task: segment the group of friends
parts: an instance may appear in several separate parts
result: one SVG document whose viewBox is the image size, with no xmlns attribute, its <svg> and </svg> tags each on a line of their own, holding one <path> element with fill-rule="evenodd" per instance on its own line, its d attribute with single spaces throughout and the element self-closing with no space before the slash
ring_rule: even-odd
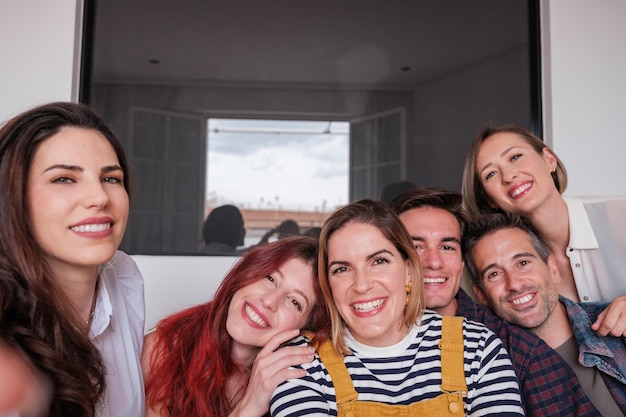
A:
<svg viewBox="0 0 626 417">
<path fill-rule="evenodd" d="M 58 102 L 39 106 L 12 118 L 0 130 L 0 417 L 9 416 L 328 416 L 443 415 L 456 416 L 626 416 L 626 198 L 576 199 L 561 196 L 568 182 L 565 168 L 554 152 L 526 129 L 511 125 L 484 128 L 476 137 L 466 158 L 462 192 L 422 187 L 411 188 L 387 202 L 363 199 L 337 209 L 324 223 L 319 238 L 292 236 L 248 249 L 222 281 L 212 300 L 166 317 L 144 337 L 143 277 L 132 259 L 118 249 L 125 231 L 133 187 L 130 168 L 120 141 L 93 110 L 82 104 Z"/>
</svg>

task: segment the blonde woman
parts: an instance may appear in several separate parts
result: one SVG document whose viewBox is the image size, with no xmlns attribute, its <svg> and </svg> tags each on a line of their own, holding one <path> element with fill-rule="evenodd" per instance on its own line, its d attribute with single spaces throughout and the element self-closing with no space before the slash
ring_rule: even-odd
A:
<svg viewBox="0 0 626 417">
<path fill-rule="evenodd" d="M 325 223 L 321 232 L 318 276 L 331 317 L 331 338 L 316 347 L 318 353 L 313 361 L 301 366 L 307 372 L 303 378 L 285 381 L 274 393 L 271 404 L 272 417 L 288 416 L 403 415 L 474 416 L 496 414 L 503 416 L 523 416 L 523 412 L 518 384 L 510 360 L 499 339 L 482 325 L 459 318 L 443 318 L 432 311 L 424 311 L 422 272 L 419 259 L 408 232 L 390 208 L 381 202 L 363 200 L 338 209 Z"/>
</svg>

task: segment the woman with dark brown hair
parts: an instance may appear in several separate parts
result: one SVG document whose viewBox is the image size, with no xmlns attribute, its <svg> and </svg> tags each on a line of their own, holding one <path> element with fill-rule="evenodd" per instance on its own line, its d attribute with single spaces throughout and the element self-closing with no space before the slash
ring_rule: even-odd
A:
<svg viewBox="0 0 626 417">
<path fill-rule="evenodd" d="M 117 250 L 123 237 L 128 217 L 131 185 L 128 164 L 121 144 L 99 116 L 86 105 L 58 102 L 35 107 L 9 120 L 0 130 L 0 341 L 29 361 L 35 370 L 46 379 L 51 390 L 48 410 L 41 413 L 52 416 L 142 416 L 144 412 L 143 384 L 140 364 L 144 319 L 143 279 L 131 257 Z"/>
</svg>

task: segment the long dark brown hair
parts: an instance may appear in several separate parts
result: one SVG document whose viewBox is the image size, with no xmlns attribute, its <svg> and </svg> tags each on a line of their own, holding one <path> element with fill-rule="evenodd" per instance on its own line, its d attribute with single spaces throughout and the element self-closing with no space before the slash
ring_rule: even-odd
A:
<svg viewBox="0 0 626 417">
<path fill-rule="evenodd" d="M 0 130 L 0 337 L 10 345 L 20 349 L 36 368 L 51 379 L 53 389 L 49 416 L 94 416 L 97 403 L 101 398 L 105 388 L 105 367 L 98 350 L 90 340 L 67 296 L 59 289 L 29 224 L 29 209 L 26 196 L 28 175 L 34 155 L 40 144 L 66 127 L 76 127 L 95 130 L 104 136 L 114 149 L 124 174 L 124 186 L 130 196 L 130 176 L 127 160 L 120 142 L 97 114 L 87 106 L 75 103 L 57 102 L 33 108 L 9 120 Z"/>
</svg>

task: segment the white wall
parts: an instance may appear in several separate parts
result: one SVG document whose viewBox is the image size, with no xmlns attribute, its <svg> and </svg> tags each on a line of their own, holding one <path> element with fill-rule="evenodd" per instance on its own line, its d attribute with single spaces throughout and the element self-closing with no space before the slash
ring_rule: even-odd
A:
<svg viewBox="0 0 626 417">
<path fill-rule="evenodd" d="M 416 149 L 416 167 L 420 172 L 418 184 L 441 187 L 453 190 L 461 191 L 461 181 L 465 159 L 465 153 L 469 149 L 472 139 L 485 122 L 491 122 L 495 124 L 514 123 L 524 126 L 531 126 L 530 101 L 530 82 L 521 82 L 527 72 L 529 50 L 527 44 L 495 56 L 488 57 L 472 65 L 422 84 L 416 89 L 415 112 L 415 123 L 419 145 Z"/>
<path fill-rule="evenodd" d="M 144 277 L 144 289 L 146 300 L 146 320 L 145 327 L 146 331 L 150 331 L 158 321 L 167 315 L 188 306 L 205 302 L 211 299 L 222 279 L 238 258 L 234 257 L 190 256 L 152 256 L 137 255 L 133 256 Z"/>
<path fill-rule="evenodd" d="M 626 115 L 626 0 L 542 0 L 542 31 L 545 138 L 564 162 L 569 175 L 568 195 L 626 195 L 626 135 L 623 121 Z"/>
<path fill-rule="evenodd" d="M 51 101 L 62 100 L 68 101 L 77 99 L 78 71 L 78 63 L 81 37 L 77 35 L 77 28 L 82 28 L 82 0 L 0 0 L 0 55 L 2 64 L 0 66 L 0 124 L 18 113 L 36 105 Z"/>
</svg>

